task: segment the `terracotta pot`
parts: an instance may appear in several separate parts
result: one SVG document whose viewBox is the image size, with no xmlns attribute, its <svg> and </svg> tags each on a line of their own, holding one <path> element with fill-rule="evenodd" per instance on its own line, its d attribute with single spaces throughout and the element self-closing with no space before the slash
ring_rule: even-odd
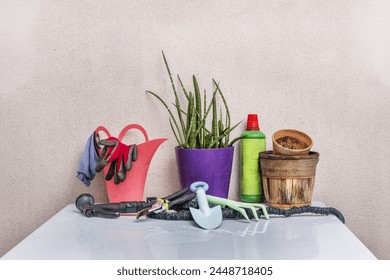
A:
<svg viewBox="0 0 390 280">
<path fill-rule="evenodd" d="M 313 143 L 312 139 L 306 134 L 300 131 L 291 129 L 283 129 L 276 132 L 272 135 L 273 149 L 273 153 L 277 155 L 307 155 L 312 147 Z M 280 142 L 284 143 L 283 146 Z"/>
</svg>

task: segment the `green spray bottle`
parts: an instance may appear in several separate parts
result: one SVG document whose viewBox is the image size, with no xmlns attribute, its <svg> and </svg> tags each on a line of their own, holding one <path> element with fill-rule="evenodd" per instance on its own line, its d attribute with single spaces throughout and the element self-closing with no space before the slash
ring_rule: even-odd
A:
<svg viewBox="0 0 390 280">
<path fill-rule="evenodd" d="M 264 198 L 259 160 L 259 153 L 265 151 L 266 151 L 266 135 L 260 131 L 259 123 L 257 114 L 248 114 L 246 131 L 242 135 L 240 146 L 240 159 L 241 163 L 240 186 L 240 201 L 251 203 L 258 202 L 263 202 Z"/>
</svg>

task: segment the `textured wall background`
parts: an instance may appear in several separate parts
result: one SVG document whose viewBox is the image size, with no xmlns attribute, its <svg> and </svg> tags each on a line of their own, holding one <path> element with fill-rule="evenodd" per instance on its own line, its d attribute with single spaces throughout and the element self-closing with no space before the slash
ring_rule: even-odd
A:
<svg viewBox="0 0 390 280">
<path fill-rule="evenodd" d="M 173 73 L 179 73 L 187 86 L 191 86 L 191 75 L 196 73 L 202 87 L 212 91 L 212 78 L 219 80 L 230 105 L 233 121 L 245 120 L 247 113 L 259 113 L 262 130 L 269 136 L 267 147 L 271 148 L 270 137 L 274 131 L 283 128 L 297 128 L 310 134 L 315 142 L 313 149 L 320 153 L 314 199 L 319 200 L 342 211 L 346 217 L 347 225 L 379 259 L 390 259 L 389 221 L 390 139 L 390 3 L 386 1 L 244 1 L 151 1 L 0 1 L 0 130 L 2 142 L 0 149 L 0 212 L 0 257 L 66 205 L 72 203 L 78 194 L 88 191 L 101 203 L 107 200 L 103 180 L 100 175 L 87 190 L 75 176 L 86 139 L 98 125 L 105 125 L 115 135 L 128 123 L 144 124 L 151 138 L 170 137 L 157 152 L 152 162 L 146 185 L 145 196 L 165 194 L 179 188 L 173 150 L 175 142 L 168 123 L 166 112 L 156 100 L 145 94 L 145 89 L 170 94 L 170 84 L 163 65 L 161 50 L 165 51 Z M 230 195 L 231 199 L 238 196 L 238 156 L 236 152 Z M 235 136 L 244 131 L 244 123 L 235 132 Z"/>
</svg>

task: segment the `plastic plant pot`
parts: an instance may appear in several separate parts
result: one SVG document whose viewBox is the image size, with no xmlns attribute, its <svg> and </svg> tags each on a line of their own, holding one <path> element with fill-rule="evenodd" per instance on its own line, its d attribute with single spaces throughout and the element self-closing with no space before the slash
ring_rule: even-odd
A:
<svg viewBox="0 0 390 280">
<path fill-rule="evenodd" d="M 182 187 L 189 187 L 193 182 L 200 181 L 206 182 L 209 186 L 207 193 L 208 194 L 224 198 L 228 197 L 230 182 L 234 150 L 234 147 L 204 149 L 186 149 L 179 147 L 175 147 L 176 159 L 180 183 Z"/>
</svg>

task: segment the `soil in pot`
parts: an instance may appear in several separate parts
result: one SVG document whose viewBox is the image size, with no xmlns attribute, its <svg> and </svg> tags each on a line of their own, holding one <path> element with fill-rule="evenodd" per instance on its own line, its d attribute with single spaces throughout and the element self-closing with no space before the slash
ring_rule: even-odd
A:
<svg viewBox="0 0 390 280">
<path fill-rule="evenodd" d="M 304 149 L 308 147 L 308 145 L 304 142 L 299 140 L 299 139 L 289 136 L 283 136 L 285 137 L 278 138 L 276 141 L 278 144 L 286 148 L 291 149 Z"/>
</svg>

